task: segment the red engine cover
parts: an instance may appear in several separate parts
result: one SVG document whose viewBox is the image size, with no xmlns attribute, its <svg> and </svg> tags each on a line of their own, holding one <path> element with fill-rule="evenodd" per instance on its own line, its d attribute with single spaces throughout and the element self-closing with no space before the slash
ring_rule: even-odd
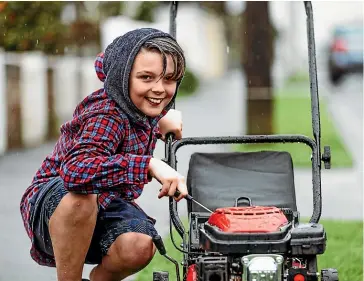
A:
<svg viewBox="0 0 364 281">
<path fill-rule="evenodd" d="M 243 233 L 267 233 L 279 231 L 279 228 L 287 224 L 288 220 L 282 211 L 276 207 L 271 207 L 253 206 L 251 207 L 239 207 L 219 208 L 211 215 L 208 221 L 209 225 L 215 226 L 224 232 Z"/>
</svg>

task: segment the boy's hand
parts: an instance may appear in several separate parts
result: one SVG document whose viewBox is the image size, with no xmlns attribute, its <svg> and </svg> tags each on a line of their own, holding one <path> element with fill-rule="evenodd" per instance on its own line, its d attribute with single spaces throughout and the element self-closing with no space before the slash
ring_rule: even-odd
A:
<svg viewBox="0 0 364 281">
<path fill-rule="evenodd" d="M 176 136 L 174 138 L 178 140 L 182 138 L 182 115 L 180 111 L 172 109 L 170 109 L 166 115 L 162 118 L 160 120 L 158 124 L 159 124 L 159 128 L 160 132 L 162 135 L 162 140 L 165 140 L 165 137 L 167 133 L 172 133 Z"/>
<path fill-rule="evenodd" d="M 180 175 L 177 171 L 172 168 L 167 164 L 160 160 L 155 158 L 151 158 L 149 165 L 149 171 L 150 175 L 160 182 L 162 184 L 162 188 L 158 196 L 158 198 L 165 196 L 171 196 L 173 197 L 177 189 L 180 193 L 180 195 L 174 199 L 178 202 L 188 194 L 186 185 L 184 177 Z"/>
</svg>

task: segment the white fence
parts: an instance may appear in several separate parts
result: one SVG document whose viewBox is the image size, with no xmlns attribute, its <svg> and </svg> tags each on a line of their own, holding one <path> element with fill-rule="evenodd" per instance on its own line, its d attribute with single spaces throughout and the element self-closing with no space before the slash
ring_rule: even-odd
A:
<svg viewBox="0 0 364 281">
<path fill-rule="evenodd" d="M 94 72 L 94 58 L 56 57 L 48 57 L 39 52 L 33 52 L 18 54 L 0 52 L 0 155 L 5 153 L 10 148 L 27 148 L 37 146 L 46 141 L 54 127 L 58 130 L 60 124 L 71 118 L 76 105 L 84 97 L 103 86 Z M 55 116 L 55 120 L 51 120 L 51 116 Z"/>
</svg>

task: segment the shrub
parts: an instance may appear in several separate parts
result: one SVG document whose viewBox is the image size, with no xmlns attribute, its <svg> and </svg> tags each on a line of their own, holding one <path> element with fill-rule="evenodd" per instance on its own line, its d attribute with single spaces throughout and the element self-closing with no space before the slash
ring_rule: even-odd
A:
<svg viewBox="0 0 364 281">
<path fill-rule="evenodd" d="M 186 69 L 186 72 L 181 84 L 179 88 L 179 95 L 188 95 L 192 94 L 198 89 L 199 85 L 199 80 L 197 76 L 191 71 L 188 69 Z"/>
</svg>

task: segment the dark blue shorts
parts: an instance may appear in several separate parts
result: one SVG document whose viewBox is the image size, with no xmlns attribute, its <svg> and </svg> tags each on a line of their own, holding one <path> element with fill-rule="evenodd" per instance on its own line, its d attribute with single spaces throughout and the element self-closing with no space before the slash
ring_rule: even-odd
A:
<svg viewBox="0 0 364 281">
<path fill-rule="evenodd" d="M 154 227 L 155 221 L 147 216 L 141 208 L 129 201 L 116 197 L 106 209 L 99 208 L 96 226 L 88 253 L 87 254 L 85 264 L 100 264 L 103 256 L 107 254 L 109 248 L 119 235 L 130 232 L 134 232 L 146 234 L 152 237 L 158 234 Z M 63 182 L 60 178 L 57 178 L 45 184 L 40 189 L 36 198 L 34 198 L 33 205 L 31 212 L 31 218 L 35 241 L 34 242 L 37 249 L 49 255 L 54 257 L 53 249 L 48 228 L 50 218 L 54 212 L 61 200 L 68 192 L 64 187 Z"/>
</svg>

